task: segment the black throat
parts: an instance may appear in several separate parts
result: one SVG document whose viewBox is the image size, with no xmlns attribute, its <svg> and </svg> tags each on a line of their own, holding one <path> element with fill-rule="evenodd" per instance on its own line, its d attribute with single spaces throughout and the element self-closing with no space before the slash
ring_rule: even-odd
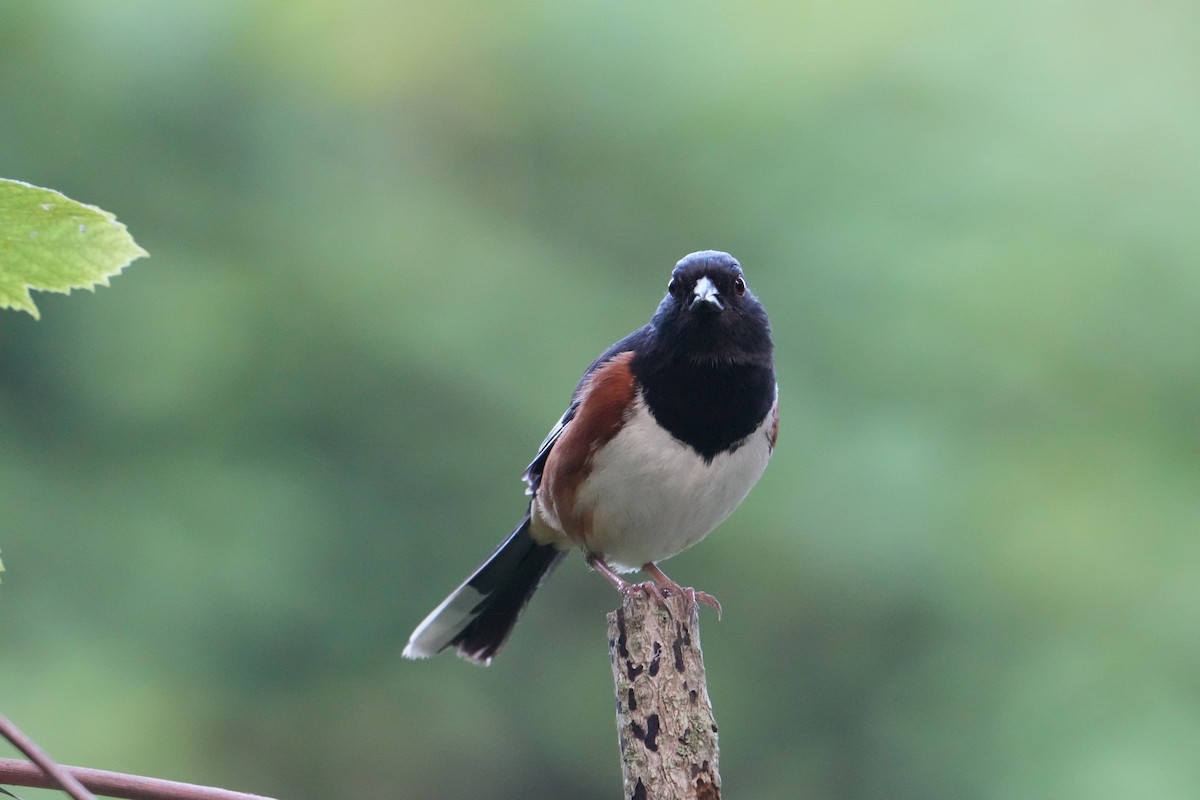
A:
<svg viewBox="0 0 1200 800">
<path fill-rule="evenodd" d="M 639 364 L 635 357 L 632 368 L 642 387 L 645 401 L 652 415 L 671 435 L 694 450 L 709 462 L 721 452 L 735 450 L 740 443 L 761 424 L 773 405 L 775 394 L 775 375 L 770 365 L 729 363 L 696 363 L 683 359 L 657 365 Z"/>
</svg>

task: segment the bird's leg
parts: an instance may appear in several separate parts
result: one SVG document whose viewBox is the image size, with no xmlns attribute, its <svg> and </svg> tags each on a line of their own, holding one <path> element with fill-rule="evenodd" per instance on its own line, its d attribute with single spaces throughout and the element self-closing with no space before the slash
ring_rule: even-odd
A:
<svg viewBox="0 0 1200 800">
<path fill-rule="evenodd" d="M 720 619 L 722 612 L 722 607 L 720 603 L 714 596 L 690 587 L 682 587 L 670 578 L 655 563 L 647 563 L 641 568 L 657 583 L 661 590 L 668 593 L 675 592 L 687 597 L 694 603 L 698 601 L 716 610 Z"/>
<path fill-rule="evenodd" d="M 612 585 L 616 588 L 623 598 L 628 596 L 632 591 L 642 591 L 651 597 L 663 608 L 670 611 L 666 604 L 664 587 L 658 582 L 647 581 L 635 584 L 625 581 L 598 553 L 587 553 L 586 562 Z M 678 585 L 670 584 L 679 590 Z"/>
<path fill-rule="evenodd" d="M 586 556 L 586 563 L 608 581 L 624 597 L 634 589 L 634 585 L 624 580 L 599 554 L 589 552 Z"/>
<path fill-rule="evenodd" d="M 722 612 L 722 606 L 716 598 L 709 594 L 690 587 L 682 587 L 671 579 L 654 563 L 646 563 L 642 568 L 653 580 L 634 584 L 624 580 L 598 553 L 588 553 L 585 562 L 601 575 L 624 597 L 635 591 L 642 591 L 656 600 L 660 606 L 670 611 L 665 602 L 665 596 L 674 593 L 687 597 L 691 603 L 702 603 L 716 610 L 720 619 Z"/>
</svg>

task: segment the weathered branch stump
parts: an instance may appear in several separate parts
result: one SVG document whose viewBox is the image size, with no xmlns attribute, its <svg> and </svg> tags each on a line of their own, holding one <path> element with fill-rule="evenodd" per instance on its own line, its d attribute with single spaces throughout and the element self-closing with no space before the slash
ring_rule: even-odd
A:
<svg viewBox="0 0 1200 800">
<path fill-rule="evenodd" d="M 700 644 L 697 605 L 681 595 L 666 597 L 665 605 L 637 590 L 624 599 L 621 608 L 607 615 L 609 649 L 616 693 L 618 738 L 620 747 L 625 797 L 631 800 L 720 800 L 717 728 L 708 694 Z"/>
</svg>

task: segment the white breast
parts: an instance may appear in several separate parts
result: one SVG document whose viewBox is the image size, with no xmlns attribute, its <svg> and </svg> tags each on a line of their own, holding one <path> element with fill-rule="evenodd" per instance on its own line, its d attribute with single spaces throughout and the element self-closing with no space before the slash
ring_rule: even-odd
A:
<svg viewBox="0 0 1200 800">
<path fill-rule="evenodd" d="M 765 470 L 772 449 L 768 434 L 773 422 L 772 414 L 733 451 L 719 454 L 709 463 L 688 446 L 675 439 L 655 422 L 640 395 L 633 411 L 620 432 L 595 455 L 590 474 L 580 488 L 576 508 L 592 512 L 588 549 L 601 555 L 613 566 L 626 572 L 671 557 L 703 539 L 738 506 Z"/>
</svg>

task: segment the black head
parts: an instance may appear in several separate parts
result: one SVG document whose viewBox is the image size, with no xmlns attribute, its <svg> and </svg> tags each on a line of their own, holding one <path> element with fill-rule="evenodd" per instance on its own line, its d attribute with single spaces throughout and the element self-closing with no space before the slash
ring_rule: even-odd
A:
<svg viewBox="0 0 1200 800">
<path fill-rule="evenodd" d="M 727 253 L 709 250 L 688 254 L 675 265 L 668 286 L 668 292 L 660 304 L 651 322 L 656 360 L 670 361 L 684 359 L 696 363 L 721 364 L 770 364 L 772 356 L 770 329 L 765 309 L 748 288 L 740 263 Z"/>
</svg>

